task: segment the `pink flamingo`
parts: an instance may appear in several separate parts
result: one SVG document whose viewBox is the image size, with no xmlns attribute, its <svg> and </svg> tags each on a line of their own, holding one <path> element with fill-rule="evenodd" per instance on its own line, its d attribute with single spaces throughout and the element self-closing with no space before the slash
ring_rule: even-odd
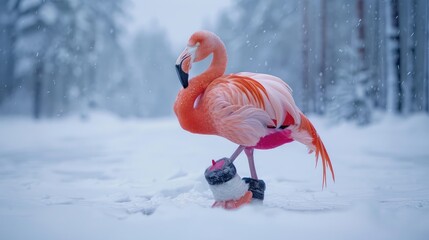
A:
<svg viewBox="0 0 429 240">
<path fill-rule="evenodd" d="M 239 145 L 237 149 L 229 159 L 232 163 L 243 150 L 247 156 L 252 179 L 258 179 L 255 167 L 253 153 L 255 149 L 272 149 L 295 140 L 304 144 L 309 148 L 309 152 L 315 152 L 316 162 L 321 155 L 323 170 L 322 187 L 326 185 L 326 168 L 328 167 L 335 182 L 334 171 L 328 154 L 323 143 L 312 124 L 296 105 L 292 96 L 290 87 L 279 78 L 272 75 L 244 72 L 234 74 L 224 75 L 227 63 L 227 56 L 225 46 L 218 36 L 208 31 L 198 31 L 191 36 L 185 49 L 177 59 L 176 68 L 183 88 L 179 93 L 174 106 L 174 110 L 182 128 L 192 133 L 218 135 L 226 138 Z M 209 56 L 213 54 L 212 62 L 206 71 L 188 81 L 188 74 L 193 62 L 198 62 Z"/>
</svg>

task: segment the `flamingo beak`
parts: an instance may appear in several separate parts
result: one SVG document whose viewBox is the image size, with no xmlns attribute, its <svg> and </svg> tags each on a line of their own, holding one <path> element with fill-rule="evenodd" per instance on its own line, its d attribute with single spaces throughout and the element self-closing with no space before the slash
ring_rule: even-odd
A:
<svg viewBox="0 0 429 240">
<path fill-rule="evenodd" d="M 181 71 L 181 66 L 176 65 L 176 71 L 179 77 L 180 81 L 181 85 L 182 83 L 183 88 L 187 88 L 188 86 L 188 82 L 189 74 L 185 73 L 182 69 Z"/>
<path fill-rule="evenodd" d="M 191 68 L 194 57 L 195 51 L 196 51 L 196 47 L 195 47 L 187 46 L 184 51 L 181 53 L 176 61 L 176 65 L 175 65 L 178 76 L 181 83 L 184 88 L 187 88 L 189 84 L 189 71 Z"/>
<path fill-rule="evenodd" d="M 181 85 L 182 83 L 183 88 L 187 88 L 188 87 L 189 73 L 189 64 L 191 56 L 191 55 L 189 52 L 188 48 L 184 48 L 186 49 L 181 53 L 176 62 L 175 68 L 176 66 L 176 71 L 178 75 Z"/>
</svg>

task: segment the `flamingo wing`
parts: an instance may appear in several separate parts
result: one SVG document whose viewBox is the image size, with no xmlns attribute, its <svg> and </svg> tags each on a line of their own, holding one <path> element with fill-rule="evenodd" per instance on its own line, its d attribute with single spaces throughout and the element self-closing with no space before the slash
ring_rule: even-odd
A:
<svg viewBox="0 0 429 240">
<path fill-rule="evenodd" d="M 292 91 L 289 86 L 280 79 L 274 76 L 264 74 L 246 73 L 240 73 L 252 78 L 257 79 L 265 86 L 267 86 L 268 91 L 275 94 L 270 98 L 271 106 L 273 106 L 276 111 L 286 111 L 286 113 L 293 117 L 294 124 L 287 128 L 291 131 L 291 137 L 295 140 L 307 146 L 310 153 L 315 152 L 316 165 L 320 156 L 321 157 L 323 174 L 322 181 L 322 186 L 327 186 L 326 176 L 328 167 L 333 179 L 335 182 L 335 175 L 331 161 L 323 142 L 320 137 L 315 128 L 308 118 L 297 108 L 291 95 Z M 283 117 L 276 117 L 278 127 L 279 121 Z M 288 90 L 287 92 L 283 91 L 285 86 Z M 276 84 L 272 83 L 276 81 Z"/>
<path fill-rule="evenodd" d="M 210 116 L 219 134 L 220 135 L 238 144 L 246 146 L 255 146 L 261 138 L 274 131 L 267 126 L 281 127 L 288 115 L 296 123 L 300 123 L 300 111 L 296 106 L 291 94 L 291 89 L 285 82 L 278 78 L 270 75 L 243 72 L 241 73 L 228 75 L 218 78 L 211 83 L 205 91 L 204 96 Z"/>
<path fill-rule="evenodd" d="M 327 167 L 330 171 L 335 182 L 334 171 L 329 156 L 321 139 L 313 125 L 308 119 L 299 109 L 296 105 L 292 97 L 292 90 L 283 80 L 271 75 L 244 72 L 242 73 L 227 75 L 214 80 L 205 91 L 204 96 L 210 116 L 218 132 L 218 134 L 238 144 L 246 146 L 255 146 L 261 138 L 276 132 L 283 131 L 282 125 L 288 125 L 288 130 L 291 131 L 290 137 L 295 140 L 302 143 L 307 146 L 310 152 L 315 152 L 316 162 L 321 156 L 323 173 L 322 186 L 326 185 Z"/>
</svg>

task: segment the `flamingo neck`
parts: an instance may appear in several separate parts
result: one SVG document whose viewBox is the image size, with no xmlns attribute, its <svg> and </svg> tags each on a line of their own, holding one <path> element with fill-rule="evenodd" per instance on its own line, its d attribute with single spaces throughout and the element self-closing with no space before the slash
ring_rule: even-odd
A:
<svg viewBox="0 0 429 240">
<path fill-rule="evenodd" d="M 196 104 L 197 98 L 201 96 L 212 81 L 224 74 L 226 68 L 227 60 L 226 50 L 222 42 L 219 39 L 214 47 L 212 62 L 207 70 L 191 79 L 187 88 L 181 90 L 178 95 L 174 108 L 175 112 L 182 127 L 186 130 L 194 133 L 207 134 L 214 134 L 215 130 L 213 126 L 210 122 L 205 110 L 200 104 Z M 202 99 L 198 99 L 199 102 Z"/>
</svg>

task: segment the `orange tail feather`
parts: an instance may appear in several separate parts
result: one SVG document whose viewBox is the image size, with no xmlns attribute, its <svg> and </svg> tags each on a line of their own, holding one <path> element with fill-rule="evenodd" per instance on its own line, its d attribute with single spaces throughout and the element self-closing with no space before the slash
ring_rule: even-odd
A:
<svg viewBox="0 0 429 240">
<path fill-rule="evenodd" d="M 301 113 L 301 123 L 299 129 L 308 132 L 312 138 L 312 141 L 310 145 L 307 146 L 310 148 L 310 153 L 314 151 L 315 151 L 316 161 L 316 167 L 318 162 L 319 156 L 321 156 L 322 160 L 323 171 L 322 188 L 327 186 L 326 175 L 326 167 L 328 166 L 332 176 L 334 183 L 335 181 L 335 176 L 332 164 L 330 160 L 330 158 L 324 145 L 321 139 L 313 125 L 306 116 Z"/>
</svg>

